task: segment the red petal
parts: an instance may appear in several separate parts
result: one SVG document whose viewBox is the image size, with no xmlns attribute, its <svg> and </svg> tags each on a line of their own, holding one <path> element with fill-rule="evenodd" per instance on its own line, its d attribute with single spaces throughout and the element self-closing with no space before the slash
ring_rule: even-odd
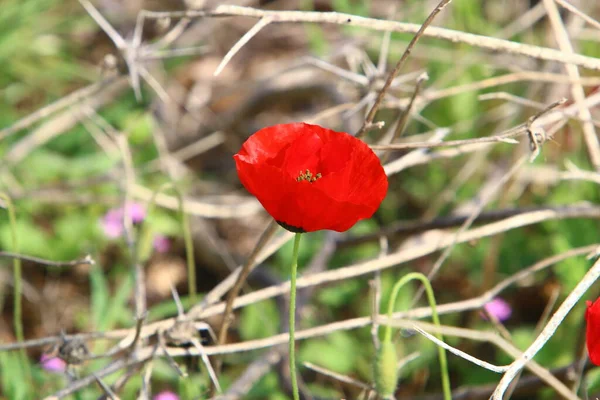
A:
<svg viewBox="0 0 600 400">
<path fill-rule="evenodd" d="M 305 123 L 294 123 L 292 124 L 282 124 L 264 128 L 258 131 L 254 134 L 243 144 L 242 148 L 238 154 L 243 157 L 245 161 L 254 163 L 263 162 L 273 159 L 280 155 L 282 151 L 289 147 L 294 140 L 305 134 Z"/>
<path fill-rule="evenodd" d="M 317 170 L 319 166 L 319 158 L 323 145 L 323 141 L 318 135 L 309 133 L 296 140 L 287 148 L 284 161 L 283 162 L 282 169 L 287 172 L 292 179 L 296 179 L 299 175 L 300 171 L 304 172 L 307 169 L 314 174 L 321 171 Z"/>
<path fill-rule="evenodd" d="M 294 226 L 298 226 L 303 228 L 307 232 L 325 229 L 334 230 L 340 232 L 346 231 L 354 225 L 358 220 L 370 217 L 375 212 L 368 207 L 334 199 L 311 184 L 305 183 L 303 184 L 308 187 L 298 191 L 292 196 L 288 200 L 292 206 L 285 211 L 294 210 L 294 214 L 287 213 L 286 217 L 297 222 L 289 222 L 284 219 L 282 221 Z"/>
<path fill-rule="evenodd" d="M 350 137 L 355 142 L 349 160 L 347 160 L 344 169 L 329 175 L 325 175 L 323 179 L 316 182 L 318 187 L 325 191 L 328 195 L 341 201 L 346 201 L 355 204 L 362 204 L 374 208 L 373 213 L 377 208 L 387 193 L 388 183 L 387 178 L 379 160 L 369 147 L 360 140 Z M 322 151 L 322 157 L 328 156 Z"/>
<path fill-rule="evenodd" d="M 593 364 L 600 366 L 600 302 L 597 301 L 593 303 L 588 302 L 585 317 L 587 321 L 586 334 L 586 340 L 589 356 Z"/>
<path fill-rule="evenodd" d="M 332 131 L 315 125 L 301 124 L 286 124 L 262 129 L 250 137 L 244 144 L 239 153 L 234 156 L 240 180 L 250 193 L 254 194 L 264 207 L 277 221 L 308 231 L 327 229 L 342 231 L 349 229 L 359 220 L 371 217 L 386 195 L 388 183 L 379 159 L 365 143 L 345 133 Z M 308 168 L 313 175 L 321 173 L 322 177 L 315 182 L 297 181 L 298 174 Z"/>
</svg>

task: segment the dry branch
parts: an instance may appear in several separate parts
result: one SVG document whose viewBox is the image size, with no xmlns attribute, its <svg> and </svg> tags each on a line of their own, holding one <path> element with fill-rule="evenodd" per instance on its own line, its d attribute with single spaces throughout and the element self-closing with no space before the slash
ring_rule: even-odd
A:
<svg viewBox="0 0 600 400">
<path fill-rule="evenodd" d="M 228 5 L 220 5 L 212 10 L 205 11 L 197 10 L 192 10 L 180 12 L 164 12 L 144 11 L 146 18 L 184 18 L 243 16 L 255 18 L 271 17 L 273 23 L 293 22 L 291 23 L 306 22 L 334 24 L 361 27 L 378 31 L 387 31 L 416 34 L 421 29 L 421 24 L 416 24 L 362 17 L 354 15 L 334 12 L 275 11 L 263 10 L 247 7 Z M 496 52 L 515 54 L 542 60 L 560 62 L 566 64 L 572 64 L 594 70 L 600 70 L 600 59 L 577 54 L 570 54 L 549 48 L 526 44 L 436 27 L 430 27 L 424 32 L 424 36 L 446 40 L 456 43 L 464 43 L 476 47 Z"/>
</svg>

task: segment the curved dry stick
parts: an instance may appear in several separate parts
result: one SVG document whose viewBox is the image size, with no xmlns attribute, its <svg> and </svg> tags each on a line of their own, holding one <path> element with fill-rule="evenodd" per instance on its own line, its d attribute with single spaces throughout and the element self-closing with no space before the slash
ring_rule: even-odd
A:
<svg viewBox="0 0 600 400">
<path fill-rule="evenodd" d="M 67 261 L 58 261 L 48 260 L 32 256 L 15 253 L 0 251 L 0 257 L 14 258 L 35 263 L 53 267 L 72 266 L 83 265 L 81 264 L 90 265 L 95 265 L 95 260 L 89 255 L 82 259 L 79 259 Z"/>
<path fill-rule="evenodd" d="M 452 244 L 453 234 L 445 239 L 434 245 L 427 244 L 410 248 L 373 260 L 330 271 L 301 277 L 298 281 L 298 288 L 315 286 L 325 283 L 347 279 L 371 273 L 375 270 L 381 270 L 416 259 Z M 513 229 L 553 219 L 580 218 L 600 218 L 600 207 L 590 207 L 584 206 L 537 210 L 522 214 L 469 230 L 460 236 L 459 243 L 475 240 Z M 528 271 L 522 271 L 513 277 L 499 284 L 494 288 L 477 298 L 439 306 L 439 314 L 480 307 L 517 279 L 521 279 Z M 233 305 L 234 309 L 284 294 L 290 289 L 288 282 L 263 289 L 237 298 Z M 93 339 L 120 339 L 119 348 L 124 349 L 130 345 L 134 335 L 134 329 L 122 329 L 104 333 L 96 332 L 73 335 L 68 338 Z M 553 256 L 532 266 L 537 271 L 563 259 L 577 255 L 590 253 L 599 246 L 595 244 Z M 222 303 L 193 307 L 186 316 L 198 319 L 203 319 L 223 313 L 226 304 Z M 33 347 L 55 343 L 60 337 L 46 338 L 0 346 L 0 351 L 14 350 L 23 347 Z M 171 326 L 175 322 L 175 318 L 169 318 L 145 325 L 142 329 L 141 336 L 146 337 Z M 416 309 L 407 314 L 394 314 L 398 316 L 428 317 L 427 309 Z M 267 251 L 258 258 L 266 258 L 272 251 Z M 283 235 L 281 242 L 287 241 L 291 235 Z M 366 325 L 373 322 L 368 316 L 365 320 Z M 274 244 L 270 250 L 276 250 L 280 244 Z"/>
<path fill-rule="evenodd" d="M 493 332 L 484 332 L 449 326 L 438 326 L 434 324 L 410 319 L 396 319 L 397 314 L 402 318 L 409 318 L 414 317 L 414 313 L 407 311 L 393 314 L 395 318 L 392 322 L 382 315 L 378 317 L 381 324 L 389 324 L 397 328 L 412 329 L 416 326 L 431 332 L 479 341 L 489 341 L 508 353 L 512 357 L 517 358 L 521 355 L 521 351 L 513 345 Z M 216 347 L 204 347 L 206 354 L 230 354 L 239 352 L 256 350 L 286 343 L 288 334 L 279 334 L 272 337 Z M 356 329 L 368 325 L 371 317 L 360 317 L 303 330 L 297 332 L 297 339 L 305 339 L 323 336 L 337 331 Z M 572 400 L 580 400 L 576 395 L 570 392 L 569 388 L 538 364 L 533 361 L 526 367 L 555 389 L 566 398 Z M 178 348 L 167 348 L 169 355 L 173 357 L 196 355 L 196 351 Z M 424 311 L 431 315 L 431 308 L 425 306 Z"/>
<path fill-rule="evenodd" d="M 229 5 L 220 5 L 211 10 L 192 10 L 180 12 L 156 12 L 143 10 L 147 17 L 156 19 L 168 17 L 177 18 L 245 16 L 254 18 L 273 17 L 272 23 L 290 22 L 295 23 L 303 22 L 332 24 L 361 27 L 377 31 L 389 31 L 401 33 L 417 33 L 421 27 L 421 24 L 406 23 L 358 16 L 350 14 L 331 12 L 281 11 L 262 10 L 248 7 Z M 495 52 L 502 52 L 524 56 L 547 61 L 554 61 L 566 64 L 571 64 L 595 70 L 600 70 L 600 59 L 576 54 L 570 54 L 554 49 L 521 43 L 437 27 L 429 27 L 423 34 L 423 36 L 446 40 L 455 43 L 461 43 Z"/>
<path fill-rule="evenodd" d="M 439 315 L 482 308 L 489 301 L 510 285 L 533 274 L 571 257 L 584 255 L 595 248 L 596 244 L 575 249 L 544 259 L 499 283 L 493 288 L 475 298 L 454 303 L 443 304 L 438 306 Z M 273 337 L 228 345 L 207 347 L 203 349 L 207 355 L 235 353 L 241 351 L 249 351 L 285 343 L 288 339 L 288 334 L 280 334 Z M 370 325 L 373 321 L 372 316 L 367 316 L 336 322 L 319 327 L 300 331 L 297 336 L 300 339 L 321 336 L 339 330 L 346 330 L 360 328 Z M 398 327 L 412 328 L 415 319 L 424 318 L 431 315 L 431 307 L 422 307 L 413 310 L 394 313 L 391 322 L 385 315 L 376 316 L 381 322 Z M 118 360 L 96 373 L 96 376 L 102 377 L 126 367 L 147 361 L 154 356 L 155 348 L 146 348 L 139 351 L 137 360 Z M 496 344 L 515 357 L 520 355 L 520 351 L 495 334 L 487 332 L 477 332 L 476 335 L 471 334 L 470 339 L 479 340 L 484 338 Z M 94 379 L 88 376 L 75 382 L 68 387 L 47 398 L 47 400 L 61 398 L 92 383 Z M 169 354 L 169 356 L 180 356 L 191 355 L 189 349 L 172 349 L 167 351 L 163 349 L 161 354 Z M 527 367 L 538 374 L 542 378 L 546 370 L 531 362 Z M 444 327 L 444 333 L 450 335 L 456 332 L 472 332 L 465 329 L 449 327 Z M 438 328 L 434 325 L 419 322 L 419 326 L 433 332 Z M 410 318 L 414 320 L 397 321 L 397 318 Z M 550 374 L 547 378 L 549 383 L 554 378 Z M 558 386 L 552 385 L 556 388 L 563 384 L 558 381 Z M 4 345 L 0 350 L 7 350 Z M 82 335 L 73 335 L 78 337 Z"/>
<path fill-rule="evenodd" d="M 449 246 L 454 240 L 454 234 L 447 234 L 438 241 L 408 248 L 377 259 L 356 264 L 341 268 L 299 278 L 297 283 L 299 289 L 352 278 L 369 274 L 375 271 L 390 268 L 398 265 L 424 256 Z M 494 235 L 499 233 L 549 220 L 573 218 L 600 218 L 600 207 L 592 207 L 587 205 L 572 207 L 567 207 L 548 210 L 538 210 L 508 218 L 473 229 L 466 231 L 458 237 L 457 243 L 462 243 Z M 234 302 L 233 307 L 235 309 L 284 294 L 289 292 L 289 281 L 281 284 L 262 289 L 237 298 Z M 225 306 L 224 301 L 207 307 L 192 308 L 188 313 L 188 317 L 203 319 L 223 313 Z M 159 329 L 169 327 L 175 319 L 171 318 L 146 325 L 142 330 L 142 335 L 148 336 L 154 333 Z M 118 346 L 125 349 L 133 338 L 133 331 L 129 330 L 129 334 L 122 339 Z M 285 236 L 281 241 L 286 241 L 290 238 Z"/>
<path fill-rule="evenodd" d="M 400 250 L 387 256 L 337 269 L 300 277 L 296 287 L 301 288 L 329 283 L 353 278 L 366 275 L 378 270 L 387 269 L 427 255 L 451 245 L 454 241 L 455 235 L 451 233 L 445 235 L 433 243 L 429 243 Z M 456 239 L 457 244 L 488 237 L 499 233 L 549 220 L 579 217 L 600 218 L 600 207 L 585 208 L 578 210 L 571 210 L 567 213 L 555 210 L 536 211 L 512 217 L 463 232 Z M 281 284 L 257 291 L 237 298 L 234 304 L 234 309 L 288 293 L 290 288 L 289 281 Z M 195 316 L 201 319 L 222 313 L 224 309 L 224 303 L 219 303 L 207 308 Z"/>
<path fill-rule="evenodd" d="M 522 355 L 512 363 L 502 378 L 493 394 L 492 399 L 497 400 L 502 400 L 505 392 L 510 384 L 518 373 L 526 366 L 553 335 L 561 323 L 570 311 L 581 298 L 589 288 L 600 276 L 600 257 L 572 291 L 554 314 L 540 334 Z"/>
<path fill-rule="evenodd" d="M 589 254 L 595 250 L 598 246 L 597 244 L 596 244 L 573 249 L 547 258 L 539 261 L 531 266 L 524 269 L 518 273 L 504 280 L 478 297 L 461 301 L 439 305 L 438 310 L 440 314 L 444 314 L 474 309 L 481 307 L 498 295 L 505 289 L 516 282 L 536 272 L 540 271 L 566 259 L 577 256 Z M 13 343 L 5 345 L 0 345 L 0 351 L 8 351 L 22 348 L 26 348 L 49 345 L 65 338 L 69 340 L 108 340 L 121 339 L 125 338 L 133 332 L 132 329 L 121 329 L 108 332 L 96 332 L 50 337 L 26 341 L 21 343 Z M 395 313 L 394 317 L 401 317 L 424 318 L 430 316 L 427 312 L 428 308 L 419 308 L 409 312 Z M 172 326 L 176 319 L 174 318 L 169 318 L 162 321 L 156 322 L 152 324 L 155 333 L 158 325 L 168 327 Z M 368 325 L 366 317 L 365 319 L 364 326 Z M 215 315 L 219 313 L 210 313 L 209 316 Z M 372 318 L 370 323 L 373 323 Z"/>
</svg>

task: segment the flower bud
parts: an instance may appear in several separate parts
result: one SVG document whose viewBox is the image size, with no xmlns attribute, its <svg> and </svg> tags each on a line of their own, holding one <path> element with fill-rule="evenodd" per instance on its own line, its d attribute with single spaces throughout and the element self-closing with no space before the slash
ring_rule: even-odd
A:
<svg viewBox="0 0 600 400">
<path fill-rule="evenodd" d="M 375 369 L 374 373 L 375 377 L 375 384 L 378 394 L 385 399 L 389 399 L 393 397 L 395 391 L 398 378 L 397 369 L 398 359 L 395 346 L 391 341 L 382 341 L 378 350 L 375 362 Z"/>
</svg>

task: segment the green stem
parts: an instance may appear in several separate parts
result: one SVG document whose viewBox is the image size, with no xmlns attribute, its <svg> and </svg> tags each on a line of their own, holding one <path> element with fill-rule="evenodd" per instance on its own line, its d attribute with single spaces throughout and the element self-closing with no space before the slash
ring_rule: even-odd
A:
<svg viewBox="0 0 600 400">
<path fill-rule="evenodd" d="M 289 354 L 290 376 L 292 384 L 293 398 L 295 400 L 299 400 L 299 393 L 296 373 L 295 350 L 295 341 L 294 337 L 295 331 L 296 294 L 296 286 L 297 270 L 299 247 L 301 233 L 296 233 L 294 240 L 293 254 L 291 272 L 290 302 L 289 309 Z"/>
<path fill-rule="evenodd" d="M 18 257 L 13 257 L 13 264 L 14 296 L 14 310 L 13 312 L 15 335 L 18 342 L 24 342 L 24 331 L 22 317 L 22 272 L 21 259 Z M 14 206 L 10 198 L 7 194 L 0 192 L 0 199 L 4 200 L 8 212 L 9 222 L 11 230 L 12 250 L 15 253 L 19 253 L 19 244 L 18 240 L 16 214 Z M 26 354 L 24 349 L 21 349 L 21 361 L 23 369 L 29 376 L 29 371 Z"/>
<path fill-rule="evenodd" d="M 436 302 L 432 287 L 426 276 L 420 273 L 413 272 L 408 274 L 399 280 L 394 286 L 392 290 L 392 294 L 388 304 L 388 311 L 387 313 L 388 321 L 391 321 L 394 307 L 400 288 L 413 279 L 421 281 L 425 288 L 429 304 L 432 310 L 432 320 L 437 327 L 440 327 L 439 319 L 436 308 Z M 445 351 L 442 347 L 438 346 L 438 351 L 441 373 L 444 396 L 444 400 L 451 400 L 451 390 L 446 355 Z M 383 340 L 386 342 L 391 342 L 392 334 L 392 326 L 388 324 L 385 331 Z M 443 336 L 438 332 L 435 336 L 441 341 L 443 341 Z"/>
<path fill-rule="evenodd" d="M 194 249 L 189 221 L 186 214 L 184 201 L 180 190 L 175 185 L 174 190 L 179 202 L 179 216 L 181 221 L 186 253 L 186 257 L 188 273 L 188 290 L 192 303 L 194 303 L 196 299 L 196 270 L 194 254 Z"/>
<path fill-rule="evenodd" d="M 182 194 L 179 188 L 173 183 L 166 183 L 161 186 L 153 193 L 148 206 L 147 214 L 149 218 L 155 208 L 157 196 L 161 193 L 166 191 L 172 189 L 176 196 L 178 201 L 178 212 L 182 228 L 186 252 L 186 257 L 188 277 L 188 292 L 192 302 L 194 302 L 196 297 L 196 270 L 192 237 L 188 219 L 186 213 Z M 141 237 L 143 242 L 139 250 L 139 259 L 143 261 L 149 257 L 150 253 L 150 244 L 152 240 L 151 234 L 147 222 L 142 225 L 142 232 Z"/>
</svg>

